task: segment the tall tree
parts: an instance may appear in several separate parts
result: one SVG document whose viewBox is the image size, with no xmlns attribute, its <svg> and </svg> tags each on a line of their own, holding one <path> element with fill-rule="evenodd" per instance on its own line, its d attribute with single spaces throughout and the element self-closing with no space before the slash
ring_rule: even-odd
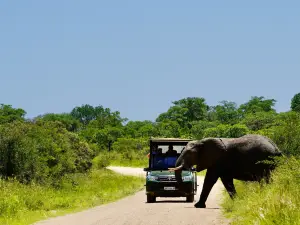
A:
<svg viewBox="0 0 300 225">
<path fill-rule="evenodd" d="M 68 131 L 74 132 L 77 131 L 80 126 L 80 124 L 79 120 L 78 120 L 73 117 L 68 113 L 54 114 L 56 113 L 48 113 L 41 116 L 39 116 L 35 118 L 36 120 L 53 121 L 58 121 L 62 123 Z"/>
<path fill-rule="evenodd" d="M 265 99 L 265 97 L 261 96 L 260 97 L 256 96 L 252 96 L 250 100 L 249 101 L 245 103 L 240 105 L 239 110 L 243 116 L 244 115 L 250 113 L 263 112 L 261 111 L 268 112 L 272 111 L 275 112 L 276 110 L 274 108 L 276 101 L 275 99 Z"/>
<path fill-rule="evenodd" d="M 220 121 L 221 123 L 228 124 L 236 124 L 238 121 L 240 116 L 238 110 L 237 104 L 235 102 L 227 101 L 223 100 L 225 101 L 221 101 L 219 105 L 214 106 L 213 109 L 215 113 L 216 120 Z"/>
<path fill-rule="evenodd" d="M 13 122 L 14 121 L 23 121 L 24 119 L 25 114 L 26 116 L 26 111 L 20 108 L 14 108 L 10 105 L 1 104 L 0 107 L 0 124 Z"/>
<path fill-rule="evenodd" d="M 74 118 L 79 120 L 82 124 L 86 125 L 91 121 L 95 119 L 96 119 L 97 113 L 102 113 L 104 110 L 102 106 L 98 106 L 96 110 L 93 106 L 86 104 L 79 107 L 79 106 L 74 108 L 71 112 L 71 114 Z"/>
<path fill-rule="evenodd" d="M 186 112 L 185 114 L 189 122 L 203 120 L 207 118 L 207 112 L 209 108 L 209 107 L 206 103 L 204 98 L 198 97 L 189 97 L 176 101 L 172 102 L 175 106 L 179 106 L 188 110 Z"/>
<path fill-rule="evenodd" d="M 177 122 L 181 127 L 185 127 L 189 125 L 191 121 L 198 121 L 202 120 L 207 119 L 207 114 L 209 107 L 205 102 L 205 98 L 195 97 L 187 97 L 189 98 L 184 98 L 177 101 L 172 102 L 174 105 L 169 108 L 167 112 L 160 114 L 156 120 L 158 122 L 166 121 L 167 120 Z"/>
<path fill-rule="evenodd" d="M 293 111 L 300 112 L 300 93 L 296 93 L 298 94 L 295 94 L 291 100 L 291 110 Z"/>
<path fill-rule="evenodd" d="M 118 126 L 122 124 L 122 123 L 128 119 L 124 118 L 121 118 L 120 114 L 118 111 L 112 112 L 109 108 L 105 108 L 101 105 L 96 107 L 86 104 L 79 107 L 75 107 L 71 112 L 71 114 L 74 118 L 79 120 L 84 126 L 86 126 L 91 122 L 93 121 L 93 126 L 97 126 L 102 129 L 103 128 L 107 125 L 114 126 Z"/>
<path fill-rule="evenodd" d="M 126 135 L 133 138 L 144 137 L 157 136 L 157 130 L 154 123 L 152 121 L 146 120 L 144 121 L 129 121 L 124 127 L 124 131 Z"/>
<path fill-rule="evenodd" d="M 160 114 L 156 120 L 156 122 L 170 121 L 177 122 L 180 126 L 184 127 L 188 120 L 186 113 L 188 110 L 187 108 L 184 108 L 180 106 L 173 106 L 169 108 L 167 112 L 163 113 Z"/>
</svg>

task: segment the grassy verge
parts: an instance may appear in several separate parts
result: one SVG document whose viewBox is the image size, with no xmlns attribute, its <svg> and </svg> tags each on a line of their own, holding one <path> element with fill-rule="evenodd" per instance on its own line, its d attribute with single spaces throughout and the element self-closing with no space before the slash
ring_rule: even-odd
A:
<svg viewBox="0 0 300 225">
<path fill-rule="evenodd" d="M 108 170 L 102 169 L 93 171 L 87 175 L 81 174 L 77 175 L 70 180 L 65 179 L 62 188 L 57 189 L 35 185 L 23 185 L 15 181 L 8 181 L 0 180 L 0 225 L 25 225 L 54 216 L 77 211 L 116 200 L 133 193 L 143 188 L 144 179 L 139 177 L 123 176 Z"/>
<path fill-rule="evenodd" d="M 267 225 L 272 224 L 289 225 L 300 224 L 300 213 L 299 209 L 300 205 L 300 187 L 299 189 L 300 181 L 300 160 L 296 160 L 295 158 L 291 158 L 287 162 L 283 164 L 274 172 L 272 177 L 273 181 L 270 185 L 260 185 L 256 183 L 250 183 L 234 182 L 237 188 L 238 196 L 233 202 L 229 197 L 225 192 L 222 204 L 225 216 L 231 220 L 233 224 L 243 225 L 254 224 Z"/>
<path fill-rule="evenodd" d="M 124 160 L 120 159 L 121 160 L 116 159 L 115 160 L 111 160 L 110 163 L 111 166 L 120 166 L 129 167 L 144 168 L 148 166 L 148 160 L 130 160 L 122 159 Z"/>
</svg>

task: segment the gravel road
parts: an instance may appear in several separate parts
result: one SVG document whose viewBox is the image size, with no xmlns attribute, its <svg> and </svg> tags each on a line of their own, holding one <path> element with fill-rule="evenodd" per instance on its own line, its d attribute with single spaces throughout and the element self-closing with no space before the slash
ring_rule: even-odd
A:
<svg viewBox="0 0 300 225">
<path fill-rule="evenodd" d="M 209 196 L 206 204 L 207 208 L 203 209 L 197 209 L 193 207 L 194 203 L 186 203 L 184 198 L 157 198 L 157 203 L 146 204 L 146 196 L 144 190 L 115 202 L 89 209 L 81 212 L 58 217 L 36 223 L 35 225 L 170 225 L 168 224 L 177 225 L 202 225 L 230 224 L 226 219 L 222 218 L 220 208 L 218 204 L 223 186 L 219 180 L 213 188 Z M 108 167 L 112 170 L 126 175 L 145 176 L 145 172 L 139 168 L 115 167 Z M 204 177 L 199 176 L 198 181 L 199 187 L 195 201 L 198 201 L 201 191 Z"/>
</svg>

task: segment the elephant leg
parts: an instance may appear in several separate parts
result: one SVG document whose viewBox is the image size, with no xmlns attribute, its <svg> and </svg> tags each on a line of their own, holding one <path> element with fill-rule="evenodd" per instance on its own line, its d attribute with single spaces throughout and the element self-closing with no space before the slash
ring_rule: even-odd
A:
<svg viewBox="0 0 300 225">
<path fill-rule="evenodd" d="M 212 188 L 217 181 L 219 177 L 215 169 L 207 169 L 207 172 L 204 181 L 202 190 L 199 201 L 194 205 L 197 208 L 206 208 L 206 204 L 205 203 Z"/>
<path fill-rule="evenodd" d="M 234 198 L 236 194 L 236 190 L 233 182 L 233 178 L 227 177 L 225 177 L 221 176 L 221 180 L 229 195 L 232 200 Z"/>
</svg>

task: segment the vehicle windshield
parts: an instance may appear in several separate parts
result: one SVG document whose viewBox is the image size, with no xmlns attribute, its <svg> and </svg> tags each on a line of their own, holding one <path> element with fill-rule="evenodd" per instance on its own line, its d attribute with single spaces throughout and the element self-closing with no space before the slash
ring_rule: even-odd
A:
<svg viewBox="0 0 300 225">
<path fill-rule="evenodd" d="M 153 145 L 151 163 L 151 168 L 155 170 L 167 170 L 168 168 L 175 167 L 175 164 L 177 159 L 186 145 L 182 144 L 182 145 L 163 144 L 159 144 L 154 146 Z"/>
</svg>

